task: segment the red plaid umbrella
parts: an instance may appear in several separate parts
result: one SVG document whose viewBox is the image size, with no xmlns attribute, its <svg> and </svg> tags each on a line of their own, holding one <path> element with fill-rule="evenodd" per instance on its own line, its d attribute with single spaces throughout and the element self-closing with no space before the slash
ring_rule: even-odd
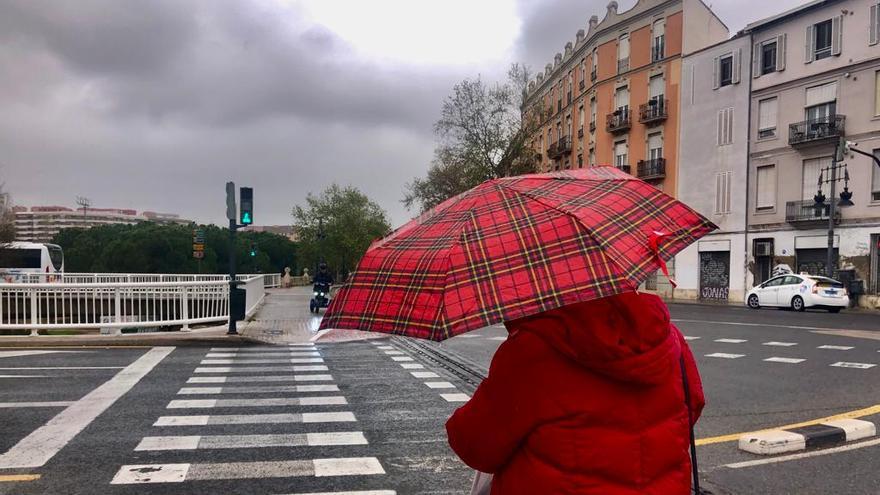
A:
<svg viewBox="0 0 880 495">
<path fill-rule="evenodd" d="M 331 303 L 320 328 L 345 328 L 410 336 L 440 341 L 475 329 L 568 305 L 636 289 L 648 275 L 664 267 L 669 258 L 716 227 L 701 215 L 650 185 L 610 166 L 490 180 L 444 203 L 371 245 L 353 274 Z"/>
</svg>

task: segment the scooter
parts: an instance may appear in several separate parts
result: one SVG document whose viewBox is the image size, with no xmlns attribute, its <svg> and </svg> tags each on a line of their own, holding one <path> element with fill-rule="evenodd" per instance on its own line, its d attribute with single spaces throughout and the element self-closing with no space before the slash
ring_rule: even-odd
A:
<svg viewBox="0 0 880 495">
<path fill-rule="evenodd" d="M 316 283 L 313 288 L 313 296 L 310 301 L 310 312 L 317 314 L 319 313 L 321 308 L 325 308 L 329 306 L 330 300 L 330 284 L 322 283 Z"/>
</svg>

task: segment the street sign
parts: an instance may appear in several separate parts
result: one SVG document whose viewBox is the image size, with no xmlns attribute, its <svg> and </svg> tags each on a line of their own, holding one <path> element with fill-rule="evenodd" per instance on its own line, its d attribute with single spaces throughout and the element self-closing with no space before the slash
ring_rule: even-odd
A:
<svg viewBox="0 0 880 495">
<path fill-rule="evenodd" d="M 196 259 L 203 259 L 204 257 L 204 252 L 202 251 L 194 251 L 193 253 L 193 257 Z"/>
<path fill-rule="evenodd" d="M 226 182 L 226 206 L 227 204 L 226 214 L 227 218 L 234 221 L 237 220 L 237 212 L 236 203 L 235 186 L 234 182 Z"/>
<path fill-rule="evenodd" d="M 205 242 L 205 238 L 204 229 L 200 228 L 197 228 L 192 230 L 193 244 L 193 257 L 196 259 L 204 259 Z"/>
</svg>

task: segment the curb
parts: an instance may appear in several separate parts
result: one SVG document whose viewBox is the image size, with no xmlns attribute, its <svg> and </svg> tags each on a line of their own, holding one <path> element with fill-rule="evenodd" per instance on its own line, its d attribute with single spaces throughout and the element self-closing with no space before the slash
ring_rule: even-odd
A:
<svg viewBox="0 0 880 495">
<path fill-rule="evenodd" d="M 743 451 L 761 455 L 770 455 L 790 452 L 854 441 L 877 435 L 874 422 L 854 419 L 840 419 L 809 426 L 784 430 L 772 430 L 744 435 L 739 438 L 738 447 Z"/>
</svg>

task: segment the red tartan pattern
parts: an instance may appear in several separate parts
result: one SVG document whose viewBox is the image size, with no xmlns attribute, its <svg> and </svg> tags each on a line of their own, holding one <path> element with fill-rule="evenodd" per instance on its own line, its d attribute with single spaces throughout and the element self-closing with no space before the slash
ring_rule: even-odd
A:
<svg viewBox="0 0 880 495">
<path fill-rule="evenodd" d="M 717 227 L 696 212 L 652 186 L 612 167 L 595 168 L 491 180 L 442 204 L 373 244 L 330 305 L 320 328 L 344 328 L 404 335 L 440 341 L 476 329 L 571 304 L 633 290 L 661 265 L 647 240 L 654 231 L 670 234 L 659 241 L 659 254 L 666 260 Z"/>
</svg>

